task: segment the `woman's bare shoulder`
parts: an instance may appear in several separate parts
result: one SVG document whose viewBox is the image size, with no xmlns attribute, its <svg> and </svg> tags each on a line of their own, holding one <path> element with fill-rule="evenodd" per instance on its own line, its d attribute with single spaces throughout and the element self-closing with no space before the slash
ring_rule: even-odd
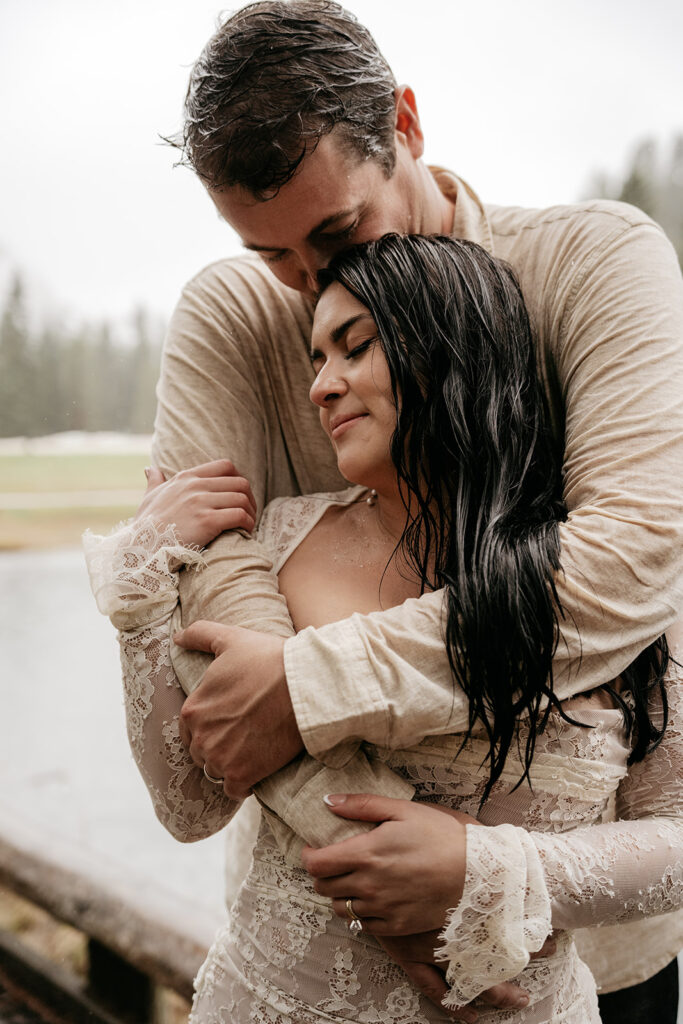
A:
<svg viewBox="0 0 683 1024">
<path fill-rule="evenodd" d="M 320 492 L 307 495 L 279 497 L 270 502 L 265 509 L 258 526 L 257 539 L 268 548 L 275 572 L 278 573 L 288 558 L 331 508 L 353 504 L 365 492 L 363 487 L 355 486 L 336 492 Z"/>
</svg>

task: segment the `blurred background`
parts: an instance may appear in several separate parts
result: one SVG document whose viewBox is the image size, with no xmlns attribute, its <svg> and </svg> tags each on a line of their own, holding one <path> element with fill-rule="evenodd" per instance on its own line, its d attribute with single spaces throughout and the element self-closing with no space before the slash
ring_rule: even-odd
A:
<svg viewBox="0 0 683 1024">
<path fill-rule="evenodd" d="M 174 844 L 155 821 L 126 749 L 113 629 L 94 610 L 78 545 L 82 529 L 106 530 L 132 512 L 142 492 L 154 414 L 154 393 L 164 329 L 183 283 L 209 262 L 239 252 L 239 242 L 215 213 L 201 186 L 160 139 L 180 128 L 188 70 L 216 25 L 220 7 L 204 0 L 0 0 L 0 646 L 3 710 L 0 720 L 0 839 L 13 822 L 86 851 L 103 867 L 127 863 L 140 893 L 154 877 L 173 899 L 186 898 L 212 922 L 222 898 L 220 841 L 187 848 Z M 622 199 L 639 206 L 662 224 L 683 260 L 683 4 L 675 0 L 574 0 L 561 4 L 538 0 L 421 0 L 349 0 L 348 6 L 372 30 L 401 83 L 413 85 L 422 117 L 429 162 L 449 167 L 468 180 L 485 202 L 541 207 L 598 196 Z M 82 971 L 84 954 L 77 938 L 53 938 L 49 923 L 7 891 L 0 898 L 0 928 L 21 933 L 43 950 Z"/>
</svg>

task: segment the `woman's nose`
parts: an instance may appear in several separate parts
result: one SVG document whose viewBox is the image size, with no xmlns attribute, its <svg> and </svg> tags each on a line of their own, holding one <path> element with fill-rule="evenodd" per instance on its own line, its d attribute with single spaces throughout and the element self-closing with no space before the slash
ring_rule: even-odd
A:
<svg viewBox="0 0 683 1024">
<path fill-rule="evenodd" d="M 320 407 L 326 406 L 330 400 L 338 397 L 346 391 L 347 387 L 345 380 L 341 375 L 335 373 L 326 367 L 323 367 L 319 372 L 314 381 L 309 392 L 311 401 Z"/>
</svg>

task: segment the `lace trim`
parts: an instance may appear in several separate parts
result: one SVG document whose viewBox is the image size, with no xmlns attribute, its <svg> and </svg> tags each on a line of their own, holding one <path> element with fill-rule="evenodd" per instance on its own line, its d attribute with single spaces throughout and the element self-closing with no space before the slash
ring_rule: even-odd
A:
<svg viewBox="0 0 683 1024">
<path fill-rule="evenodd" d="M 94 535 L 88 530 L 83 536 L 83 544 L 91 588 L 100 612 L 108 616 L 118 629 L 126 630 L 151 624 L 166 617 L 177 602 L 177 570 L 183 565 L 201 568 L 206 565 L 201 548 L 182 544 L 177 535 L 174 524 L 159 526 L 148 516 L 138 520 L 130 520 L 121 524 L 107 536 Z"/>
<path fill-rule="evenodd" d="M 450 911 L 440 939 L 445 944 L 436 950 L 437 960 L 449 960 L 446 976 L 451 989 L 443 1005 L 454 1007 L 467 1003 L 491 986 L 514 977 L 526 967 L 530 953 L 538 951 L 552 930 L 550 904 L 542 866 L 536 848 L 524 829 L 504 824 L 492 829 L 480 826 L 466 826 L 467 868 L 464 892 L 458 907 Z"/>
<path fill-rule="evenodd" d="M 368 488 L 357 486 L 338 492 L 321 492 L 309 495 L 277 498 L 270 502 L 264 511 L 258 527 L 257 538 L 267 549 L 273 563 L 274 572 L 279 573 L 288 558 L 310 532 L 331 505 L 343 505 L 350 504 L 357 500 Z"/>
</svg>

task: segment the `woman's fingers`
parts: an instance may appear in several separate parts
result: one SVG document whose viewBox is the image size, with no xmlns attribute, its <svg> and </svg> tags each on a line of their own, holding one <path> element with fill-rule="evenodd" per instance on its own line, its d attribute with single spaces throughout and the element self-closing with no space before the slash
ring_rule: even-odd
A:
<svg viewBox="0 0 683 1024">
<path fill-rule="evenodd" d="M 165 477 L 161 470 L 153 466 L 147 466 L 144 471 L 147 482 L 147 492 L 164 483 L 165 481 Z"/>
<path fill-rule="evenodd" d="M 327 847 L 316 849 L 306 845 L 302 852 L 302 863 L 305 869 L 316 879 L 330 879 L 345 875 L 366 863 L 368 851 L 367 833 L 360 834 L 340 841 Z"/>
<path fill-rule="evenodd" d="M 248 491 L 238 490 L 234 490 L 231 488 L 222 488 L 209 491 L 212 506 L 217 509 L 228 508 L 245 509 L 254 519 L 256 515 L 256 507 L 252 496 Z"/>
<path fill-rule="evenodd" d="M 230 476 L 222 475 L 220 476 L 205 477 L 197 476 L 196 478 L 201 489 L 208 493 L 243 493 L 256 511 L 256 503 L 249 482 L 245 477 L 239 476 Z"/>
<path fill-rule="evenodd" d="M 253 531 L 255 523 L 254 515 L 249 511 L 239 507 L 227 507 L 229 508 L 209 510 L 205 514 L 207 523 L 212 525 L 211 531 L 215 537 L 228 530 L 242 530 L 248 533 Z"/>
<path fill-rule="evenodd" d="M 369 933 L 377 935 L 387 934 L 386 925 L 383 919 L 374 915 L 370 903 L 359 897 L 352 897 L 352 906 L 354 914 L 362 920 L 363 930 Z M 348 921 L 350 916 L 348 912 L 347 903 L 348 897 L 332 899 L 332 908 L 337 916 Z"/>
<path fill-rule="evenodd" d="M 442 927 L 449 909 L 457 906 L 462 894 L 466 868 L 466 828 L 462 823 L 427 806 L 404 800 L 363 795 L 346 797 L 343 801 L 328 798 L 328 804 L 336 811 L 343 809 L 346 817 L 380 822 L 377 828 L 318 850 L 307 847 L 302 854 L 302 863 L 314 879 L 314 886 L 322 896 L 343 901 L 347 898 L 359 899 L 365 915 L 379 920 L 373 928 L 375 934 L 406 935 Z M 431 852 L 425 860 L 425 848 Z"/>
<path fill-rule="evenodd" d="M 257 513 L 256 504 L 249 482 L 238 474 L 231 460 L 216 460 L 190 469 L 182 470 L 168 481 L 156 467 L 150 467 L 145 471 L 148 481 L 147 491 L 136 514 L 137 520 L 147 515 L 159 525 L 173 525 L 176 535 L 183 545 L 203 547 L 225 531 L 239 529 L 250 533 L 254 529 Z"/>
<path fill-rule="evenodd" d="M 237 475 L 237 470 L 233 463 L 227 459 L 220 459 L 201 464 L 191 469 L 183 472 L 190 472 L 197 476 L 203 477 L 232 476 Z"/>
<path fill-rule="evenodd" d="M 374 822 L 380 822 L 392 820 L 403 820 L 412 815 L 416 809 L 416 805 L 407 800 L 381 796 L 372 794 L 360 793 L 362 794 L 329 794 L 323 797 L 325 804 L 339 816 L 350 819 Z"/>
</svg>

